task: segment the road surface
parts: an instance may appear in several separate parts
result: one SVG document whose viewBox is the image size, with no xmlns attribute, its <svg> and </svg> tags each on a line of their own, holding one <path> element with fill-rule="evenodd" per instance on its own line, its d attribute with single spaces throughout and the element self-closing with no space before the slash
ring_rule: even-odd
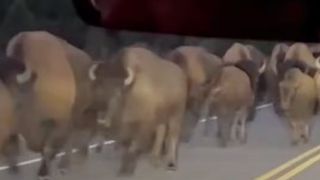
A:
<svg viewBox="0 0 320 180">
<path fill-rule="evenodd" d="M 139 163 L 135 175 L 129 178 L 120 178 L 115 175 L 120 163 L 119 154 L 114 151 L 111 145 L 106 145 L 102 154 L 98 154 L 93 151 L 91 152 L 88 160 L 84 163 L 77 163 L 73 164 L 72 169 L 64 176 L 60 175 L 54 165 L 52 169 L 53 179 L 66 180 L 87 180 L 91 179 L 98 180 L 114 180 L 121 179 L 144 180 L 211 180 L 215 179 L 220 180 L 249 180 L 254 179 L 306 151 L 320 144 L 320 123 L 318 123 L 320 116 L 314 118 L 315 122 L 310 144 L 294 147 L 290 146 L 290 139 L 288 130 L 286 127 L 273 112 L 272 107 L 267 107 L 259 109 L 255 120 L 249 127 L 248 143 L 242 146 L 235 144 L 225 149 L 218 147 L 214 136 L 214 132 L 208 137 L 202 137 L 203 123 L 200 123 L 192 140 L 189 144 L 182 144 L 180 151 L 178 170 L 174 172 L 167 171 L 163 168 L 155 169 L 150 166 L 147 158 L 142 158 Z M 0 162 L 0 180 L 35 180 L 39 162 L 31 163 L 27 165 L 21 166 L 21 172 L 17 175 L 11 175 L 2 167 L 6 164 Z M 320 166 L 317 164 L 305 170 L 293 179 L 310 180 L 317 179 Z M 25 152 L 20 158 L 20 162 L 38 158 L 38 155 L 29 152 Z"/>
</svg>

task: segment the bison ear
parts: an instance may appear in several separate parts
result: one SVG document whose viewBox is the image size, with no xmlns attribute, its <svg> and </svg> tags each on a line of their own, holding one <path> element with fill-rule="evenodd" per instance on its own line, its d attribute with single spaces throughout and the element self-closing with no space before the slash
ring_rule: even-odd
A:
<svg viewBox="0 0 320 180">
<path fill-rule="evenodd" d="M 97 79 L 96 75 L 96 71 L 99 65 L 99 63 L 95 63 L 91 65 L 89 69 L 88 75 L 90 80 L 95 81 Z"/>
</svg>

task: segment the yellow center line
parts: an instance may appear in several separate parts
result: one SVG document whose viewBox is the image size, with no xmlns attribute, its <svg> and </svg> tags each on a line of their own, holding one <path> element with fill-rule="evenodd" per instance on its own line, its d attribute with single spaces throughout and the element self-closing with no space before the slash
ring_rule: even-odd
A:
<svg viewBox="0 0 320 180">
<path fill-rule="evenodd" d="M 278 180 L 286 180 L 290 179 L 300 173 L 304 170 L 311 166 L 320 160 L 320 154 L 317 154 L 317 155 L 313 157 L 296 167 L 287 173 L 277 179 Z"/>
<path fill-rule="evenodd" d="M 296 163 L 304 159 L 309 156 L 310 156 L 320 150 L 320 145 L 309 150 L 293 159 L 276 168 L 275 168 L 259 177 L 255 178 L 255 180 L 267 180 L 281 172 L 287 169 Z"/>
</svg>

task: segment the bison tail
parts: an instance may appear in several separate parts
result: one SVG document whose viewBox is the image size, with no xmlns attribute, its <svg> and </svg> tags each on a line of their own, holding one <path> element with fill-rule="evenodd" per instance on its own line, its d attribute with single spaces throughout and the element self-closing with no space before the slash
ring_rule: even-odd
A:
<svg viewBox="0 0 320 180">
<path fill-rule="evenodd" d="M 318 112 L 319 106 L 319 100 L 317 99 L 314 106 L 314 114 L 315 116 Z"/>
</svg>

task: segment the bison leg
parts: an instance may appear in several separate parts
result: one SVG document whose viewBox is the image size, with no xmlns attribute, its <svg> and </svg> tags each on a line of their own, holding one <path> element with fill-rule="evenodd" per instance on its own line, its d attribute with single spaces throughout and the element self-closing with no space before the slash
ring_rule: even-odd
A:
<svg viewBox="0 0 320 180">
<path fill-rule="evenodd" d="M 218 132 L 220 136 L 219 141 L 220 146 L 222 147 L 226 147 L 228 142 L 230 139 L 232 120 L 231 119 L 219 118 L 218 121 L 218 126 L 219 130 Z"/>
<path fill-rule="evenodd" d="M 247 122 L 253 122 L 256 116 L 256 105 L 258 105 L 258 103 L 256 99 L 256 98 L 255 96 L 255 101 L 254 105 L 249 108 L 249 112 L 247 116 Z"/>
<path fill-rule="evenodd" d="M 98 121 L 97 123 L 98 116 L 98 112 L 96 109 L 88 108 L 83 113 L 81 120 L 81 122 L 86 122 L 85 125 L 76 129 L 79 129 L 80 137 L 79 136 L 80 142 L 79 146 L 80 152 L 81 156 L 82 154 L 83 159 L 88 156 L 89 146 L 91 140 L 98 132 Z"/>
<path fill-rule="evenodd" d="M 102 138 L 100 138 L 98 143 L 96 147 L 96 153 L 102 153 L 104 144 L 104 139 Z"/>
<path fill-rule="evenodd" d="M 238 134 L 237 132 L 238 138 L 242 144 L 245 144 L 247 141 L 247 120 L 248 114 L 246 110 L 242 112 L 241 111 L 239 118 L 238 125 L 237 123 Z"/>
<path fill-rule="evenodd" d="M 123 152 L 121 167 L 118 173 L 118 176 L 131 176 L 133 175 L 137 164 L 137 160 L 139 155 L 139 149 L 138 144 L 136 141 L 132 141 L 132 143 L 128 146 L 124 148 L 124 154 Z"/>
<path fill-rule="evenodd" d="M 181 127 L 179 122 L 182 122 L 176 119 L 170 119 L 168 125 L 168 131 L 165 142 L 166 152 L 166 158 L 167 166 L 168 170 L 173 170 L 173 171 L 177 169 L 177 157 L 179 141 L 179 138 Z"/>
<path fill-rule="evenodd" d="M 187 112 L 186 119 L 183 123 L 182 138 L 182 142 L 186 143 L 190 142 L 191 138 L 193 134 L 194 129 L 195 129 L 198 122 L 198 118 L 192 113 L 191 112 Z"/>
<path fill-rule="evenodd" d="M 42 160 L 38 174 L 40 180 L 44 180 L 49 179 L 50 169 L 50 164 L 51 162 L 54 158 L 57 152 L 57 151 L 48 146 L 46 146 L 42 154 Z"/>
<path fill-rule="evenodd" d="M 234 120 L 231 125 L 230 139 L 233 141 L 236 141 L 238 138 L 238 133 L 239 135 L 238 130 L 239 122 L 239 118 L 237 115 L 234 119 Z"/>
<path fill-rule="evenodd" d="M 291 145 L 295 146 L 299 144 L 299 142 L 300 138 L 298 133 L 296 127 L 293 125 L 291 129 L 291 137 L 292 135 Z"/>
<path fill-rule="evenodd" d="M 9 172 L 13 173 L 17 173 L 19 169 L 18 170 L 17 161 L 17 157 L 20 151 L 19 142 L 19 138 L 17 134 L 9 136 L 7 142 L 5 142 L 3 150 L 3 153 L 6 158 L 10 168 L 9 171 Z"/>
<path fill-rule="evenodd" d="M 151 155 L 151 163 L 152 163 L 154 167 L 159 167 L 161 158 L 161 155 L 165 138 L 166 132 L 166 126 L 163 124 L 162 124 L 158 126 L 156 130 L 156 137 L 154 141 L 153 147 Z"/>
<path fill-rule="evenodd" d="M 69 140 L 66 144 L 64 149 L 65 153 L 61 158 L 58 164 L 58 168 L 60 172 L 62 175 L 66 174 L 68 170 L 70 167 L 71 156 L 73 147 L 72 144 L 71 139 L 69 139 Z"/>
<path fill-rule="evenodd" d="M 83 131 L 85 132 L 81 133 L 81 141 L 79 145 L 79 150 L 81 158 L 81 159 L 85 159 L 88 155 L 89 151 L 90 140 L 92 139 L 94 135 L 90 132 L 85 130 Z"/>
<path fill-rule="evenodd" d="M 40 179 L 48 179 L 50 168 L 51 162 L 55 157 L 55 156 L 63 147 L 68 142 L 69 138 L 68 134 L 69 134 L 70 129 L 67 125 L 63 127 L 55 127 L 54 129 L 50 129 L 46 128 L 47 132 L 45 140 L 45 144 L 43 149 L 42 156 L 43 157 L 41 165 L 39 171 L 38 170 L 38 175 Z M 65 155 L 66 157 L 70 154 L 66 153 Z"/>
<path fill-rule="evenodd" d="M 304 131 L 303 140 L 306 145 L 309 141 L 310 137 L 310 126 L 307 124 L 305 124 Z"/>
<path fill-rule="evenodd" d="M 212 126 L 213 122 L 211 118 L 207 118 L 204 123 L 204 128 L 203 135 L 206 137 L 210 136 L 209 135 L 209 133 L 212 128 Z"/>
<path fill-rule="evenodd" d="M 96 153 L 102 153 L 104 145 L 104 143 L 105 139 L 109 138 L 106 132 L 107 131 L 109 131 L 103 127 L 102 127 L 99 125 L 98 124 L 97 131 L 97 135 L 98 141 L 96 149 L 95 148 Z"/>
</svg>

